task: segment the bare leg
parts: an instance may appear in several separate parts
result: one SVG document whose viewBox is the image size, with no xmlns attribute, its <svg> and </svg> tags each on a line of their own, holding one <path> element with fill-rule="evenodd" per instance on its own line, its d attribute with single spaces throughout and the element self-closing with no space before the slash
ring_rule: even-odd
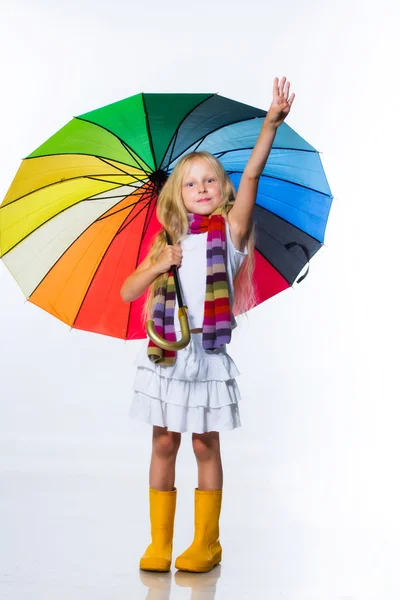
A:
<svg viewBox="0 0 400 600">
<path fill-rule="evenodd" d="M 207 572 L 222 561 L 222 549 L 219 539 L 219 522 L 222 500 L 222 490 L 223 478 L 219 436 L 219 432 L 209 432 L 204 434 L 192 434 L 192 443 L 198 466 L 198 487 L 195 491 L 194 498 L 194 538 L 192 544 L 176 559 L 175 567 L 180 570 L 192 572 Z"/>
<path fill-rule="evenodd" d="M 175 467 L 177 454 L 181 441 L 181 434 L 177 432 L 173 432 L 169 431 L 165 428 L 153 426 L 152 450 L 152 454 L 150 466 L 149 479 L 150 488 L 162 491 L 169 491 L 174 489 L 175 481 Z"/>
<path fill-rule="evenodd" d="M 197 462 L 198 468 L 198 490 L 221 490 L 223 485 L 223 473 L 220 449 L 220 441 L 218 432 L 209 432 L 202 434 L 192 433 L 192 440 L 193 448 Z"/>
</svg>

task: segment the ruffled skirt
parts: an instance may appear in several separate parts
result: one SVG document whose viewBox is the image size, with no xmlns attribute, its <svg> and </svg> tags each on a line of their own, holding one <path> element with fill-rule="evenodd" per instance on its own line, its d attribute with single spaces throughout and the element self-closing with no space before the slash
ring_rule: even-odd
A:
<svg viewBox="0 0 400 600">
<path fill-rule="evenodd" d="M 129 414 L 132 417 L 160 427 L 167 427 L 169 431 L 204 433 L 203 432 L 232 430 L 241 426 L 238 403 L 241 399 L 236 377 L 240 374 L 233 360 L 226 351 L 226 346 L 216 351 L 207 351 L 202 348 L 202 333 L 192 333 L 189 346 L 177 352 L 177 358 L 174 366 L 165 366 L 154 364 L 147 356 L 148 338 L 144 341 L 135 361 L 136 373 L 133 386 L 134 394 Z"/>
</svg>

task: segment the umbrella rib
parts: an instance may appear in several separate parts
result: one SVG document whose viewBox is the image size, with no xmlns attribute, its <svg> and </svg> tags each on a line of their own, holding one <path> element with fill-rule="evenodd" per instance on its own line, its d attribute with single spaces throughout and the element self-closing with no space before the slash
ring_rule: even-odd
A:
<svg viewBox="0 0 400 600">
<path fill-rule="evenodd" d="M 292 282 L 277 268 L 271 260 L 271 259 L 266 257 L 260 250 L 260 249 L 256 247 L 255 249 L 274 269 L 291 287 L 294 287 L 293 284 L 295 282 L 301 271 L 305 266 L 310 264 L 311 260 L 316 253 L 315 251 L 308 261 L 305 263 L 301 270 L 297 273 Z M 323 246 L 321 245 L 318 249 L 317 251 Z"/>
<path fill-rule="evenodd" d="M 155 154 L 152 137 L 151 133 L 149 120 L 147 108 L 144 95 L 142 91 L 142 98 L 144 110 L 147 134 L 153 159 L 155 172 L 156 170 L 157 172 L 157 166 Z"/>
<path fill-rule="evenodd" d="M 106 159 L 101 157 L 96 157 L 100 160 L 109 166 L 116 169 L 122 173 L 126 175 L 132 176 L 132 174 L 117 166 L 113 165 L 110 161 Z M 144 171 L 143 170 L 143 169 L 141 169 L 146 175 L 150 175 L 152 173 Z"/>
<path fill-rule="evenodd" d="M 104 176 L 100 175 L 99 176 L 93 175 L 85 175 L 81 177 L 84 179 L 90 179 L 94 181 L 98 181 L 106 183 L 114 184 L 117 182 L 110 180 L 105 179 L 101 178 Z M 137 182 L 144 181 L 136 176 L 131 176 L 132 178 L 133 179 Z M 129 187 L 133 187 L 137 189 L 132 183 L 127 183 L 123 185 L 125 185 Z"/>
<path fill-rule="evenodd" d="M 207 136 L 203 136 L 199 141 L 196 146 L 194 151 L 197 151 L 198 147 L 203 143 L 206 137 Z"/>
<path fill-rule="evenodd" d="M 171 158 L 175 147 L 175 145 L 178 135 L 178 129 L 176 129 L 173 136 L 173 142 L 171 150 L 170 156 Z M 171 162 L 168 160 L 166 169 L 164 170 L 167 172 L 168 172 Z M 165 155 L 163 156 L 166 156 L 166 152 Z M 169 145 L 170 147 L 170 144 Z M 168 149 L 167 150 L 168 152 Z M 164 161 L 164 158 L 163 159 Z M 161 163 L 162 165 L 162 162 Z"/>
<path fill-rule="evenodd" d="M 132 207 L 136 207 L 140 205 L 147 200 L 149 195 L 148 190 L 146 190 L 137 201 L 132 203 L 109 214 L 106 214 L 101 216 L 96 219 L 96 221 L 104 220 L 109 218 L 119 213 L 124 211 L 128 208 Z M 120 234 L 120 231 L 116 232 Z M 135 219 L 136 217 L 138 215 L 135 215 Z"/>
<path fill-rule="evenodd" d="M 137 268 L 142 244 L 146 233 L 153 215 L 156 208 L 156 202 L 154 202 L 150 215 L 147 215 L 147 223 L 142 230 L 141 239 L 139 243 L 136 261 L 136 265 L 135 269 Z M 130 302 L 129 307 L 128 316 L 125 334 L 125 341 L 127 338 L 129 325 L 131 316 L 132 308 L 132 302 Z M 151 208 L 151 199 L 147 206 Z M 153 192 L 154 194 L 154 189 Z"/>
<path fill-rule="evenodd" d="M 138 188 L 134 188 L 134 190 L 127 193 L 126 193 L 115 195 L 98 196 L 96 195 L 82 199 L 86 201 L 90 202 L 97 199 L 102 200 L 110 198 L 121 198 L 121 199 L 125 198 L 129 196 L 133 196 L 135 193 L 140 194 L 144 194 L 146 193 L 146 189 L 149 184 L 149 182 L 145 182 L 144 185 Z M 129 187 L 127 186 L 120 186 L 121 188 L 124 187 Z"/>
<path fill-rule="evenodd" d="M 89 175 L 78 175 L 80 176 L 71 177 L 64 179 L 60 181 L 56 181 L 52 182 L 20 196 L 11 201 L 4 205 L 0 205 L 0 210 L 3 209 L 12 204 L 29 196 L 30 195 L 43 190 L 50 187 L 54 186 L 67 181 L 71 181 L 85 178 L 92 179 L 98 181 L 103 181 L 107 183 L 111 183 L 115 184 L 115 181 L 108 181 L 96 178 L 97 176 Z M 130 175 L 135 181 L 140 182 L 145 181 L 134 175 Z M 123 185 L 131 187 L 137 188 L 131 184 L 127 183 Z M 103 174 L 99 175 L 98 177 L 104 177 L 111 174 Z"/>
<path fill-rule="evenodd" d="M 319 240 L 307 232 L 303 230 L 286 219 L 267 209 L 259 205 L 255 205 L 262 210 L 267 212 L 277 218 L 286 223 L 298 231 L 312 239 L 315 240 L 318 244 L 323 245 L 323 243 Z M 262 227 L 259 228 L 262 229 L 272 237 L 273 237 L 269 232 Z M 280 243 L 278 239 L 276 238 L 272 238 L 275 239 Z M 259 227 L 258 222 L 257 223 L 257 227 Z"/>
<path fill-rule="evenodd" d="M 272 261 L 268 258 L 256 247 L 255 248 L 255 249 L 272 267 L 292 288 L 293 286 L 293 285 L 287 277 L 274 265 Z"/>
<path fill-rule="evenodd" d="M 98 124 L 91 121 L 87 119 L 80 117 L 73 117 L 75 118 L 99 127 L 106 131 L 116 138 L 130 155 L 133 160 L 138 164 L 140 168 L 144 167 L 138 162 L 136 157 L 132 153 L 134 152 L 139 159 L 148 167 L 150 173 L 153 171 L 146 161 L 140 156 L 140 154 L 135 152 L 135 150 L 126 144 L 127 143 L 123 140 L 116 134 L 103 125 Z"/>
<path fill-rule="evenodd" d="M 197 149 L 205 139 L 205 136 L 203 136 L 198 142 L 196 146 L 193 151 L 193 152 L 197 151 Z M 177 136 L 176 134 L 175 138 L 173 147 L 172 147 L 170 156 L 172 157 L 173 152 L 175 144 L 176 138 L 177 140 Z M 168 171 L 168 169 L 169 169 L 172 162 L 173 162 L 172 160 L 168 162 L 166 170 Z"/>
<path fill-rule="evenodd" d="M 49 270 L 44 274 L 42 278 L 31 292 L 30 296 L 27 298 L 31 297 L 44 280 L 54 268 L 64 255 L 75 242 L 96 222 L 100 218 L 98 218 L 87 226 L 68 246 L 51 266 Z M 7 251 L 4 255 L 9 252 L 30 235 L 33 233 L 43 225 L 63 212 L 69 209 L 69 207 L 67 207 L 55 215 L 54 215 L 49 219 L 44 222 L 23 238 L 14 246 Z M 75 316 L 74 323 L 76 319 Z"/>
<path fill-rule="evenodd" d="M 41 223 L 35 228 L 22 238 L 18 240 L 18 242 L 8 249 L 2 256 L 4 256 L 10 252 L 15 248 L 28 237 L 37 230 L 44 225 L 61 214 L 65 211 L 70 209 L 72 206 L 67 206 Z M 82 202 L 91 201 L 91 197 L 87 198 L 83 198 L 72 205 L 76 206 Z M 84 233 L 88 227 L 98 220 L 103 217 L 99 217 L 89 225 L 80 235 Z M 122 199 L 126 198 L 128 195 L 127 193 L 126 195 L 116 196 Z M 106 212 L 110 209 L 106 209 L 105 213 Z M 75 240 L 71 243 L 73 243 L 77 240 Z M 75 239 L 77 239 L 81 236 L 77 236 L 79 237 Z M 134 203 L 132 204 L 138 204 Z"/>
<path fill-rule="evenodd" d="M 22 159 L 22 161 L 29 161 L 38 159 L 43 158 L 51 157 L 70 156 L 87 156 L 91 158 L 98 158 L 98 159 L 106 162 L 108 160 L 115 160 L 108 157 L 104 157 L 100 155 L 84 153 L 85 152 L 65 152 L 61 153 L 49 153 L 44 155 L 36 156 L 29 156 Z M 143 172 L 149 175 L 153 172 L 150 168 L 146 170 L 142 167 L 144 166 L 137 163 L 137 166 L 133 166 L 127 163 L 124 163 L 118 160 L 114 161 L 120 164 L 126 164 L 127 167 L 140 169 Z M 117 168 L 114 164 L 112 168 Z"/>
<path fill-rule="evenodd" d="M 121 142 L 123 146 L 132 157 L 135 162 L 137 163 L 138 167 L 139 168 L 143 170 L 143 164 L 145 165 L 146 165 L 147 169 L 145 172 L 149 174 L 153 172 L 152 171 L 151 167 L 147 164 L 147 162 L 142 159 L 140 155 L 137 154 L 137 155 L 143 163 L 142 165 L 133 154 L 134 151 L 127 144 L 121 140 Z"/>
<path fill-rule="evenodd" d="M 83 201 L 87 201 L 89 202 L 93 200 L 101 200 L 113 198 L 120 198 L 122 199 L 126 197 L 132 193 L 124 193 L 126 194 L 113 195 L 101 196 L 97 196 L 97 195 L 83 199 Z M 140 190 L 143 188 L 136 188 L 136 190 Z"/>
<path fill-rule="evenodd" d="M 104 260 L 107 253 L 115 238 L 115 236 L 113 236 L 109 243 L 98 264 L 93 274 L 92 278 L 84 295 L 78 309 L 73 321 L 72 327 L 73 327 L 79 315 L 81 309 L 84 303 L 85 299 L 88 294 L 91 287 L 93 281 L 101 265 Z M 114 274 L 116 275 L 118 269 L 114 269 Z M 109 289 L 110 293 L 112 287 L 110 284 Z M 120 229 L 116 235 L 121 231 Z M 130 217 L 127 215 L 127 219 Z M 141 209 L 144 210 L 145 207 Z"/>
<path fill-rule="evenodd" d="M 96 221 L 104 220 L 109 218 L 119 213 L 124 211 L 128 208 L 139 205 L 145 200 L 147 199 L 148 195 L 148 191 L 144 191 L 141 195 L 140 198 L 128 205 L 113 212 L 112 213 L 103 215 L 97 218 Z M 124 195 L 123 199 L 128 197 L 128 195 Z M 130 197 L 134 194 L 129 194 Z M 116 203 L 118 204 L 114 206 L 116 206 L 120 203 Z"/>
<path fill-rule="evenodd" d="M 174 134 L 177 138 L 179 130 L 184 121 L 187 119 L 190 114 L 200 106 L 209 100 L 213 97 L 217 95 L 217 94 L 213 93 L 215 94 L 211 94 L 206 98 L 200 102 L 195 106 L 188 112 L 185 115 L 181 120 L 179 124 L 176 128 Z M 162 165 L 166 157 L 171 144 L 172 138 L 171 139 L 165 151 L 161 161 L 160 162 L 160 166 Z M 169 165 L 172 162 L 168 162 Z M 172 152 L 171 155 L 172 157 Z"/>
<path fill-rule="evenodd" d="M 175 145 L 177 138 L 178 134 L 178 130 L 177 129 L 174 135 L 174 140 L 173 145 L 171 149 L 171 153 L 170 156 L 172 157 L 173 152 L 175 147 Z M 194 151 L 198 150 L 197 149 L 205 139 L 205 136 L 203 136 L 199 141 Z M 166 168 L 167 172 L 170 166 L 171 162 L 172 161 L 169 161 Z"/>
<path fill-rule="evenodd" d="M 148 206 L 152 199 L 153 195 L 153 194 L 150 190 L 150 194 L 146 196 L 145 200 L 148 201 L 141 208 L 139 212 L 127 223 L 124 223 L 116 233 L 115 235 L 117 235 L 121 233 L 138 215 L 140 215 L 143 210 Z M 136 205 L 141 203 L 135 203 Z"/>
<path fill-rule="evenodd" d="M 141 242 L 142 242 L 150 224 L 151 219 L 153 214 L 156 209 L 157 205 L 157 202 L 154 202 L 153 211 L 147 219 L 147 222 L 145 222 L 141 238 Z M 153 189 L 151 191 L 152 197 L 155 196 L 155 200 L 157 200 L 157 192 L 154 186 L 153 185 Z"/>
<path fill-rule="evenodd" d="M 230 126 L 240 123 L 248 121 L 252 121 L 256 119 L 262 119 L 266 117 L 253 117 L 251 118 L 246 118 L 222 125 L 208 132 L 200 138 L 197 139 L 191 142 L 189 146 L 188 146 L 179 154 L 174 158 L 172 162 L 176 161 L 179 157 L 183 155 L 188 149 L 199 142 L 201 143 L 209 136 L 217 131 Z M 180 127 L 182 123 L 178 126 Z"/>
<path fill-rule="evenodd" d="M 321 154 L 316 150 L 314 150 L 295 148 L 276 146 L 272 146 L 272 150 L 283 150 L 283 151 L 287 150 L 299 152 L 314 153 Z M 219 158 L 220 158 L 225 155 L 232 152 L 236 152 L 246 150 L 253 150 L 254 146 L 249 146 L 251 147 L 245 147 L 235 148 L 223 151 L 217 152 L 214 154 Z"/>
<path fill-rule="evenodd" d="M 291 180 L 284 179 L 274 176 L 263 174 L 259 176 L 264 178 L 283 182 L 292 185 L 320 194 L 333 200 L 333 196 L 310 187 L 303 185 L 299 183 L 290 181 Z M 242 175 L 243 173 L 242 171 L 230 170 L 227 170 L 227 175 L 236 174 Z M 282 201 L 281 204 L 286 204 L 289 206 L 293 206 Z M 301 211 L 304 212 L 306 211 Z"/>
</svg>

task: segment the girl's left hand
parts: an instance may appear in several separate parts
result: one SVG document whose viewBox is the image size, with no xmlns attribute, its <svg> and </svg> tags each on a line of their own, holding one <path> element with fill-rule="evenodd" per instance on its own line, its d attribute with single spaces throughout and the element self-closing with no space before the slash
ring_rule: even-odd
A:
<svg viewBox="0 0 400 600">
<path fill-rule="evenodd" d="M 286 77 L 283 77 L 278 85 L 279 80 L 276 76 L 274 80 L 273 89 L 273 99 L 270 108 L 267 113 L 265 121 L 278 128 L 283 122 L 289 113 L 295 96 L 294 92 L 288 100 L 290 85 L 289 81 L 286 82 Z"/>
</svg>

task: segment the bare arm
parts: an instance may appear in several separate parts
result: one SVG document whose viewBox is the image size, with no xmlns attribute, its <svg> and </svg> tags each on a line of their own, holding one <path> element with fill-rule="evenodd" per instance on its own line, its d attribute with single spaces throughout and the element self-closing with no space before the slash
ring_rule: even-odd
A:
<svg viewBox="0 0 400 600">
<path fill-rule="evenodd" d="M 120 294 L 123 301 L 127 302 L 131 302 L 141 296 L 149 285 L 161 274 L 169 271 L 173 264 L 180 266 L 182 258 L 182 249 L 179 245 L 165 247 L 156 263 L 151 262 L 148 254 L 132 274 L 128 276 L 121 287 Z"/>
<path fill-rule="evenodd" d="M 251 226 L 254 207 L 256 200 L 259 181 L 270 153 L 277 130 L 289 113 L 294 98 L 294 94 L 288 99 L 290 83 L 283 77 L 278 87 L 278 78 L 274 78 L 273 91 L 273 99 L 263 124 L 258 138 L 242 175 L 234 206 L 228 214 L 228 220 L 235 247 L 242 248 L 249 234 Z"/>
<path fill-rule="evenodd" d="M 270 152 L 276 133 L 277 128 L 266 119 L 263 124 L 261 131 L 248 162 L 243 172 L 234 205 L 227 216 L 234 245 L 239 249 L 243 248 L 251 227 L 252 215 L 257 195 L 259 180 Z"/>
<path fill-rule="evenodd" d="M 121 288 L 120 293 L 123 301 L 127 302 L 131 302 L 141 296 L 147 288 L 158 276 L 160 274 L 155 264 L 151 264 L 147 256 L 138 267 L 124 282 Z"/>
</svg>

